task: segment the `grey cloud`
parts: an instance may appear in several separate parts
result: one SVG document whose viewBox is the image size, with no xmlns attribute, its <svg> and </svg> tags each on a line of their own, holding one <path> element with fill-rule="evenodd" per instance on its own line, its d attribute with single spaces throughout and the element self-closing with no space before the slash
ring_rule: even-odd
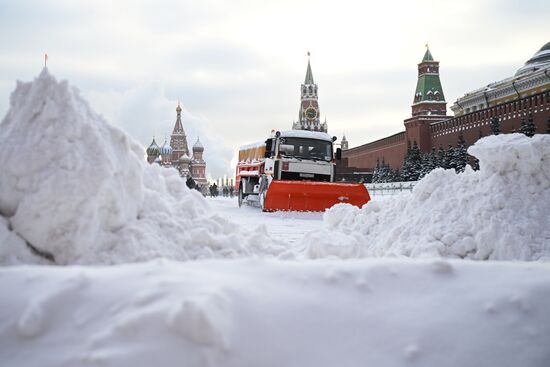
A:
<svg viewBox="0 0 550 367">
<path fill-rule="evenodd" d="M 170 53 L 168 62 L 172 64 L 176 70 L 179 69 L 185 72 L 196 70 L 219 71 L 226 73 L 243 72 L 252 69 L 259 69 L 262 65 L 259 55 L 251 49 L 245 46 L 227 40 L 219 39 L 202 39 L 181 45 Z"/>
</svg>

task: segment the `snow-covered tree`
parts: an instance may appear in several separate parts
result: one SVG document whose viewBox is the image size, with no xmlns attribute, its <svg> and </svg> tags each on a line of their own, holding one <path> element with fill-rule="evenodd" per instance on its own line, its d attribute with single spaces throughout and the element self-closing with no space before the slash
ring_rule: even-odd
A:
<svg viewBox="0 0 550 367">
<path fill-rule="evenodd" d="M 413 180 L 418 180 L 421 172 L 422 166 L 421 152 L 415 140 L 411 149 L 411 158 L 414 175 Z"/>
<path fill-rule="evenodd" d="M 446 151 L 445 152 L 445 156 L 444 160 L 443 167 L 447 169 L 455 169 L 456 167 L 455 150 L 453 146 L 452 145 L 448 145 L 448 147 Z"/>
<path fill-rule="evenodd" d="M 402 181 L 401 177 L 401 173 L 400 173 L 399 169 L 394 169 L 396 170 L 392 170 L 392 182 L 398 182 Z"/>
<path fill-rule="evenodd" d="M 421 152 L 415 140 L 411 149 L 409 149 L 405 157 L 401 175 L 402 181 L 414 181 L 418 180 L 422 167 Z"/>
<path fill-rule="evenodd" d="M 458 139 L 457 148 L 456 148 L 454 153 L 455 157 L 455 167 L 456 172 L 463 172 L 465 168 L 465 167 L 468 163 L 468 157 L 465 140 L 463 135 L 464 134 L 460 133 Z"/>
<path fill-rule="evenodd" d="M 437 155 L 434 146 L 431 151 L 428 153 L 422 154 L 421 167 L 421 171 L 419 177 L 420 179 L 429 173 L 434 169 L 438 167 L 437 160 Z"/>
<path fill-rule="evenodd" d="M 375 169 L 374 169 L 371 181 L 373 183 L 378 183 L 380 167 L 380 162 L 378 157 L 377 159 L 377 163 Z"/>
<path fill-rule="evenodd" d="M 472 156 L 472 164 L 471 166 L 473 170 L 477 170 L 476 171 L 480 169 L 479 164 L 479 159 L 475 158 L 477 157 Z"/>
<path fill-rule="evenodd" d="M 517 131 L 518 133 L 522 133 L 525 134 L 527 127 L 526 129 L 527 124 L 526 123 L 525 118 L 526 117 L 522 116 L 520 122 L 520 126 L 518 130 Z"/>
<path fill-rule="evenodd" d="M 438 167 L 441 167 L 446 169 L 448 168 L 446 165 L 446 152 L 445 150 L 441 145 L 438 150 L 437 157 L 437 161 Z"/>
<path fill-rule="evenodd" d="M 384 158 L 383 157 L 378 173 L 378 178 L 377 182 L 381 183 L 392 182 L 392 175 L 393 177 L 392 171 L 389 166 L 385 162 Z"/>
<path fill-rule="evenodd" d="M 529 113 L 528 119 L 528 123 L 526 125 L 523 133 L 527 136 L 529 137 L 533 137 L 536 133 L 536 126 L 534 123 L 534 121 L 532 113 Z"/>
<path fill-rule="evenodd" d="M 491 119 L 490 128 L 491 126 L 491 131 L 493 135 L 499 135 L 501 131 L 499 118 L 495 116 Z M 480 136 L 481 134 L 481 128 L 480 130 Z"/>
<path fill-rule="evenodd" d="M 404 181 L 411 181 L 410 177 L 411 165 L 410 158 L 411 154 L 411 150 L 410 141 L 408 141 L 407 144 L 407 151 L 403 162 L 401 174 L 401 179 Z"/>
</svg>

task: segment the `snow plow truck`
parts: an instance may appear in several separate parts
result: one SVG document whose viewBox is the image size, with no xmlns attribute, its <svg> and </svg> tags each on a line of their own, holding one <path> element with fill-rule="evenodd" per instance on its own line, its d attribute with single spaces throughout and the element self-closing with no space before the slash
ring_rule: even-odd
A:
<svg viewBox="0 0 550 367">
<path fill-rule="evenodd" d="M 241 146 L 239 150 L 239 161 L 236 168 L 236 186 L 239 208 L 245 202 L 259 206 L 264 211 L 323 211 L 338 203 L 347 203 L 360 207 L 370 200 L 369 193 L 363 184 L 355 183 L 335 182 L 335 160 L 341 159 L 341 151 L 339 147 L 334 154 L 333 144 L 337 137 L 331 138 L 327 133 L 302 130 L 274 131 L 266 141 Z"/>
</svg>

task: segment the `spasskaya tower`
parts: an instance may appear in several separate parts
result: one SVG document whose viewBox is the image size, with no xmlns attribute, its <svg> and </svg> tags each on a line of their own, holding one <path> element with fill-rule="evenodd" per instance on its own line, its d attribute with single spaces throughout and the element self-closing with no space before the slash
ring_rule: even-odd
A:
<svg viewBox="0 0 550 367">
<path fill-rule="evenodd" d="M 308 64 L 304 84 L 301 85 L 301 100 L 298 121 L 294 122 L 292 128 L 296 130 L 305 130 L 327 132 L 327 124 L 326 119 L 322 124 L 320 120 L 320 111 L 318 101 L 318 87 L 313 78 L 310 61 L 310 54 L 308 51 Z"/>
</svg>

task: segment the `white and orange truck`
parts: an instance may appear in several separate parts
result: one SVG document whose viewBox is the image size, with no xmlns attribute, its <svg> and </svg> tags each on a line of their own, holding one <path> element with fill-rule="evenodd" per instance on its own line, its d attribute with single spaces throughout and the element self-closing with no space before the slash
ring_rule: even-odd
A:
<svg viewBox="0 0 550 367">
<path fill-rule="evenodd" d="M 369 193 L 363 184 L 355 183 L 335 182 L 335 160 L 341 159 L 341 148 L 334 150 L 334 142 L 337 137 L 330 137 L 327 133 L 302 130 L 274 131 L 266 141 L 240 146 L 235 180 L 239 206 L 246 202 L 256 204 L 264 211 L 323 211 L 338 203 L 347 203 L 360 207 L 370 200 Z"/>
</svg>

